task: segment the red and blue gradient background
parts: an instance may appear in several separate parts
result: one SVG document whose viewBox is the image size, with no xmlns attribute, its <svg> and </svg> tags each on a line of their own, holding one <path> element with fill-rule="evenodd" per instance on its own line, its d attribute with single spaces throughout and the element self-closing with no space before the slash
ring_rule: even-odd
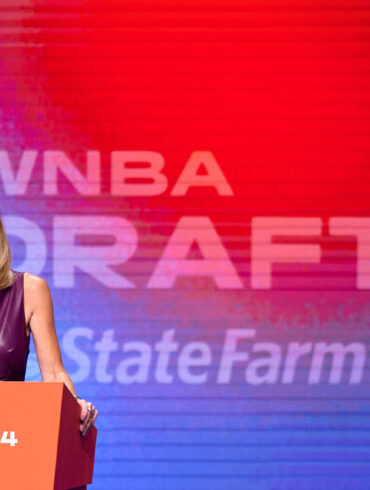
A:
<svg viewBox="0 0 370 490">
<path fill-rule="evenodd" d="M 92 372 L 82 384 L 76 383 L 76 390 L 100 408 L 99 435 L 93 489 L 276 489 L 367 488 L 370 474 L 368 364 L 360 385 L 322 383 L 308 386 L 304 372 L 294 384 L 250 386 L 240 377 L 226 385 L 217 385 L 212 373 L 206 385 L 159 384 L 152 379 L 143 386 L 96 382 L 94 345 L 105 329 L 113 329 L 119 348 L 129 340 L 144 340 L 153 345 L 166 329 L 174 328 L 179 343 L 201 340 L 211 344 L 216 360 L 227 328 L 256 328 L 258 340 L 274 341 L 283 346 L 292 341 L 368 342 L 369 291 L 356 289 L 356 239 L 331 237 L 327 225 L 330 216 L 369 216 L 370 1 L 232 1 L 56 1 L 0 2 L 0 72 L 1 148 L 10 152 L 15 169 L 24 148 L 41 152 L 25 196 L 7 196 L 1 187 L 1 214 L 27 217 L 41 227 L 48 242 L 48 260 L 41 275 L 49 281 L 54 300 L 57 331 L 60 339 L 73 327 L 93 328 L 94 340 L 82 342 L 80 348 L 88 354 Z M 139 233 L 139 246 L 133 258 L 118 269 L 138 286 L 132 290 L 111 290 L 80 272 L 74 289 L 53 288 L 52 263 L 53 259 L 52 222 L 54 215 L 116 215 L 131 220 Z M 243 290 L 218 290 L 212 278 L 182 278 L 169 290 L 150 290 L 145 286 L 181 216 L 209 216 L 245 285 Z M 251 218 L 260 216 L 321 217 L 324 224 L 322 238 L 309 240 L 322 246 L 322 263 L 314 265 L 275 265 L 272 290 L 263 291 L 250 288 L 250 254 Z M 169 188 L 162 195 L 150 197 L 115 197 L 110 194 L 110 152 L 117 150 L 157 151 L 164 156 Z M 102 194 L 96 197 L 82 196 L 60 175 L 58 196 L 49 197 L 42 194 L 42 151 L 63 150 L 84 173 L 87 149 L 102 152 Z M 234 192 L 234 196 L 220 197 L 214 188 L 192 188 L 184 198 L 169 195 L 192 151 L 212 151 Z M 21 263 L 24 250 L 21 240 L 10 237 L 14 253 L 14 267 Z M 123 353 L 119 350 L 110 356 L 109 372 L 113 375 Z M 66 367 L 72 376 L 76 366 L 63 351 Z"/>
</svg>

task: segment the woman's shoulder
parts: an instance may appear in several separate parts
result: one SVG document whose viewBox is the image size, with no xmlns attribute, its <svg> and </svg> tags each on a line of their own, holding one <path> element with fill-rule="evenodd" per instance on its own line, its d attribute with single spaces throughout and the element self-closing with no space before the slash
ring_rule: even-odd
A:
<svg viewBox="0 0 370 490">
<path fill-rule="evenodd" d="M 23 273 L 24 277 L 24 286 L 25 290 L 31 294 L 33 293 L 42 294 L 48 294 L 49 292 L 49 287 L 47 281 L 41 277 L 30 273 L 29 272 L 25 272 Z"/>
<path fill-rule="evenodd" d="M 36 308 L 40 307 L 44 308 L 53 303 L 52 302 L 50 290 L 47 281 L 41 277 L 27 272 L 23 272 L 24 280 L 24 287 L 25 307 L 28 312 L 33 312 Z"/>
</svg>

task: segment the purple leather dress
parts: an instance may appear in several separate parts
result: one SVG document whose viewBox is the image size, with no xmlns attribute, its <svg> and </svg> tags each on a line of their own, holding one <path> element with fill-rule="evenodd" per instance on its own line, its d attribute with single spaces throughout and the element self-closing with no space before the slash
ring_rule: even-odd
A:
<svg viewBox="0 0 370 490">
<path fill-rule="evenodd" d="M 26 332 L 26 325 L 24 305 L 24 293 L 23 272 L 13 271 L 14 277 L 13 285 L 4 289 L 0 289 L 0 381 L 24 381 L 29 350 L 29 343 L 30 339 Z"/>
</svg>

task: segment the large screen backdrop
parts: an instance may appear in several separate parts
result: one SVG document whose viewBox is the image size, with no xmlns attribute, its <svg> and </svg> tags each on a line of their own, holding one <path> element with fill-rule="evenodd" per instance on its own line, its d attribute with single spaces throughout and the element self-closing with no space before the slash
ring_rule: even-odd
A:
<svg viewBox="0 0 370 490">
<path fill-rule="evenodd" d="M 270 489 L 367 489 L 370 476 L 370 407 L 368 358 L 370 266 L 369 154 L 370 144 L 369 103 L 370 1 L 255 0 L 31 1 L 0 1 L 1 212 L 13 250 L 13 268 L 40 275 L 48 281 L 54 301 L 56 327 L 65 365 L 80 396 L 93 401 L 100 412 L 97 423 L 99 432 L 93 489 L 167 490 Z M 29 357 L 27 380 L 40 380 L 34 348 Z"/>
</svg>

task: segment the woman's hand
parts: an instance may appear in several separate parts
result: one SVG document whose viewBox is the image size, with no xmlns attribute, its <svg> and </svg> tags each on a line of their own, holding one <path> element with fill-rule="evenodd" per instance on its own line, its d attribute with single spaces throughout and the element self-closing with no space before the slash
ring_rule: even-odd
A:
<svg viewBox="0 0 370 490">
<path fill-rule="evenodd" d="M 81 407 L 81 411 L 80 420 L 81 420 L 80 429 L 82 436 L 85 436 L 88 432 L 91 426 L 94 424 L 98 414 L 98 410 L 96 410 L 92 403 L 87 401 L 83 399 L 77 399 L 77 400 Z"/>
</svg>

